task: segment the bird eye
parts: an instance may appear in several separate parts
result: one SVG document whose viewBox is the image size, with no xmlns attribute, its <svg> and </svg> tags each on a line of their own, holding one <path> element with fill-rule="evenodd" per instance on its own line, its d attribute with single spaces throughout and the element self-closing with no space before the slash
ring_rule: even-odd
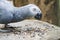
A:
<svg viewBox="0 0 60 40">
<path fill-rule="evenodd" d="M 36 8 L 33 8 L 33 11 L 36 11 Z"/>
</svg>

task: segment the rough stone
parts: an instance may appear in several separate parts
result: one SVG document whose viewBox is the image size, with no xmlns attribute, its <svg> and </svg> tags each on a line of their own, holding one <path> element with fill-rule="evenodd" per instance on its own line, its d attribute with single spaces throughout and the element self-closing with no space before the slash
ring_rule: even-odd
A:
<svg viewBox="0 0 60 40">
<path fill-rule="evenodd" d="M 14 31 L 9 33 L 1 33 L 0 31 L 0 40 L 60 40 L 60 27 L 58 27 L 54 25 L 50 24 L 46 22 L 35 20 L 25 20 L 20 22 L 14 23 L 9 23 L 7 26 L 8 28 L 13 27 L 14 29 Z"/>
<path fill-rule="evenodd" d="M 4 24 L 0 24 L 0 28 L 4 28 L 6 26 Z"/>
</svg>

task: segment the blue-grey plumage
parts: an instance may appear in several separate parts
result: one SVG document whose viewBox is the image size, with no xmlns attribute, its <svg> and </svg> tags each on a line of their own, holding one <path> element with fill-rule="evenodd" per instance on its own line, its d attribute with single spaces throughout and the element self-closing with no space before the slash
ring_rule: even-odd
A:
<svg viewBox="0 0 60 40">
<path fill-rule="evenodd" d="M 41 13 L 41 11 L 36 5 L 32 4 L 29 4 L 25 6 L 19 7 L 14 7 L 11 3 L 6 0 L 0 0 L 0 23 L 6 24 L 9 23 L 21 21 L 28 18 L 35 17 L 36 19 L 40 19 L 41 18 L 41 14 L 40 16 Z M 38 15 L 37 16 L 37 14 L 38 14 Z"/>
<path fill-rule="evenodd" d="M 12 7 L 14 6 L 10 6 L 12 5 L 8 2 L 4 0 L 0 0 L 0 23 L 5 24 L 9 23 L 9 21 L 10 23 L 13 17 L 12 13 L 13 9 Z"/>
<path fill-rule="evenodd" d="M 8 11 L 4 10 L 0 12 L 0 23 L 5 24 L 9 23 L 9 21 L 10 23 L 13 17 L 13 15 Z"/>
</svg>

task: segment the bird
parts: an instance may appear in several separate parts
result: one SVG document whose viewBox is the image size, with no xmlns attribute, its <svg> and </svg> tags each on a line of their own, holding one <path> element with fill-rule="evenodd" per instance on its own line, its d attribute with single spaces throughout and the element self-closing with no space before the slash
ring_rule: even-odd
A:
<svg viewBox="0 0 60 40">
<path fill-rule="evenodd" d="M 13 4 L 12 4 L 6 0 L 0 0 L 0 24 L 5 24 L 5 29 L 8 23 L 10 23 L 22 21 L 26 19 L 34 17 L 35 19 L 40 20 L 42 17 L 42 13 L 40 9 L 37 5 L 33 4 L 28 4 L 24 6 L 18 7 L 13 6 Z"/>
</svg>

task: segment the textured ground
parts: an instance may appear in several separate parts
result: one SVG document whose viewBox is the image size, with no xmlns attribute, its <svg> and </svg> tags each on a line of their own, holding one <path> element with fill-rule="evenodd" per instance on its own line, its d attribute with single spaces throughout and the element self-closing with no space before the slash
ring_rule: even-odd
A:
<svg viewBox="0 0 60 40">
<path fill-rule="evenodd" d="M 60 40 L 60 28 L 51 24 L 44 22 L 36 20 L 25 20 L 20 22 L 14 23 L 7 24 L 9 25 L 6 27 L 14 27 L 15 30 L 12 32 L 4 33 L 0 32 L 0 40 Z"/>
</svg>

